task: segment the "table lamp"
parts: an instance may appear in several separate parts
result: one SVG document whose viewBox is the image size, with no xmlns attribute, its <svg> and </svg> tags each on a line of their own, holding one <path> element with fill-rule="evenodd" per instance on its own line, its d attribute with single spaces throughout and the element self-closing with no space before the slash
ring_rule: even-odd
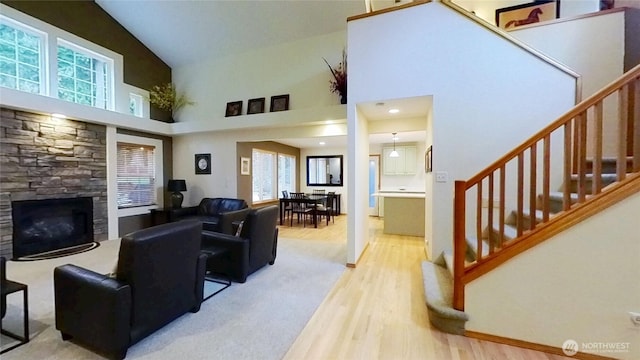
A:
<svg viewBox="0 0 640 360">
<path fill-rule="evenodd" d="M 187 191 L 186 184 L 186 180 L 179 180 L 173 179 L 175 180 L 169 180 L 167 187 L 168 191 L 172 192 L 171 197 L 172 208 L 181 208 L 183 200 L 183 194 L 181 194 L 181 191 Z"/>
</svg>

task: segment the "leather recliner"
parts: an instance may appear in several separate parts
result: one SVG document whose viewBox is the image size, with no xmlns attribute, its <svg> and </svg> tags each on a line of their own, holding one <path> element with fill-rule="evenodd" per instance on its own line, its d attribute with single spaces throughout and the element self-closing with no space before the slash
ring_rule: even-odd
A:
<svg viewBox="0 0 640 360">
<path fill-rule="evenodd" d="M 64 340 L 73 339 L 93 350 L 114 359 L 123 359 L 129 347 L 189 311 L 194 313 L 199 311 L 203 296 L 206 256 L 200 253 L 202 225 L 195 220 L 164 224 L 134 232 L 122 237 L 115 278 L 69 264 L 54 268 L 55 322 Z"/>
<path fill-rule="evenodd" d="M 223 198 L 203 198 L 198 206 L 187 207 L 174 209 L 169 210 L 169 222 L 184 220 L 197 220 L 202 222 L 203 226 L 203 230 L 212 231 L 228 234 L 234 234 L 233 222 L 243 221 L 250 209 L 245 200 L 241 199 Z"/>
<path fill-rule="evenodd" d="M 276 226 L 279 213 L 277 204 L 265 207 L 252 209 L 245 218 L 239 237 L 210 231 L 202 231 L 202 247 L 204 251 L 209 247 L 225 249 L 224 255 L 210 260 L 207 264 L 207 270 L 213 273 L 223 273 L 235 282 L 244 283 L 249 275 L 267 264 L 273 265 L 277 254 L 277 244 L 278 230 Z"/>
</svg>

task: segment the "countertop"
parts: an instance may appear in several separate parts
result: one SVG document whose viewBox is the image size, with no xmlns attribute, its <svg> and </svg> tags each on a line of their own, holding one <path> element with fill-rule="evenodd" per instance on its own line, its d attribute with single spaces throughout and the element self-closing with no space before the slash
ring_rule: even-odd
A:
<svg viewBox="0 0 640 360">
<path fill-rule="evenodd" d="M 373 194 L 373 196 L 381 197 L 394 198 L 425 198 L 425 194 L 424 192 L 405 190 L 390 190 L 386 191 L 380 191 Z"/>
</svg>

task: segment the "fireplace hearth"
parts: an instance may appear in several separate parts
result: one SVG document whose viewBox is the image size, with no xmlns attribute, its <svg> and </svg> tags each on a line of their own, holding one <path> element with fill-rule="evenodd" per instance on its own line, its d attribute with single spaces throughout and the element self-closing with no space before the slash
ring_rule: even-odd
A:
<svg viewBox="0 0 640 360">
<path fill-rule="evenodd" d="M 75 198 L 65 198 L 38 200 L 15 201 L 11 203 L 12 209 L 13 233 L 13 259 L 19 259 L 36 254 L 51 252 L 57 250 L 75 247 L 82 245 L 94 243 L 93 218 L 93 201 L 91 197 L 79 197 Z"/>
</svg>

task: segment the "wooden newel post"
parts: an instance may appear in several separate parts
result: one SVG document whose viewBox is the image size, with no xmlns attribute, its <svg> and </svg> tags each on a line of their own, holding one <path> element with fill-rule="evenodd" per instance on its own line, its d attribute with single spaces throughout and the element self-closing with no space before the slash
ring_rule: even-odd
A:
<svg viewBox="0 0 640 360">
<path fill-rule="evenodd" d="M 466 181 L 455 181 L 454 206 L 454 227 L 453 231 L 454 243 L 454 282 L 453 307 L 458 310 L 464 311 L 464 285 L 463 281 L 466 253 L 467 249 L 465 229 L 466 225 L 465 217 L 466 197 Z"/>
</svg>

